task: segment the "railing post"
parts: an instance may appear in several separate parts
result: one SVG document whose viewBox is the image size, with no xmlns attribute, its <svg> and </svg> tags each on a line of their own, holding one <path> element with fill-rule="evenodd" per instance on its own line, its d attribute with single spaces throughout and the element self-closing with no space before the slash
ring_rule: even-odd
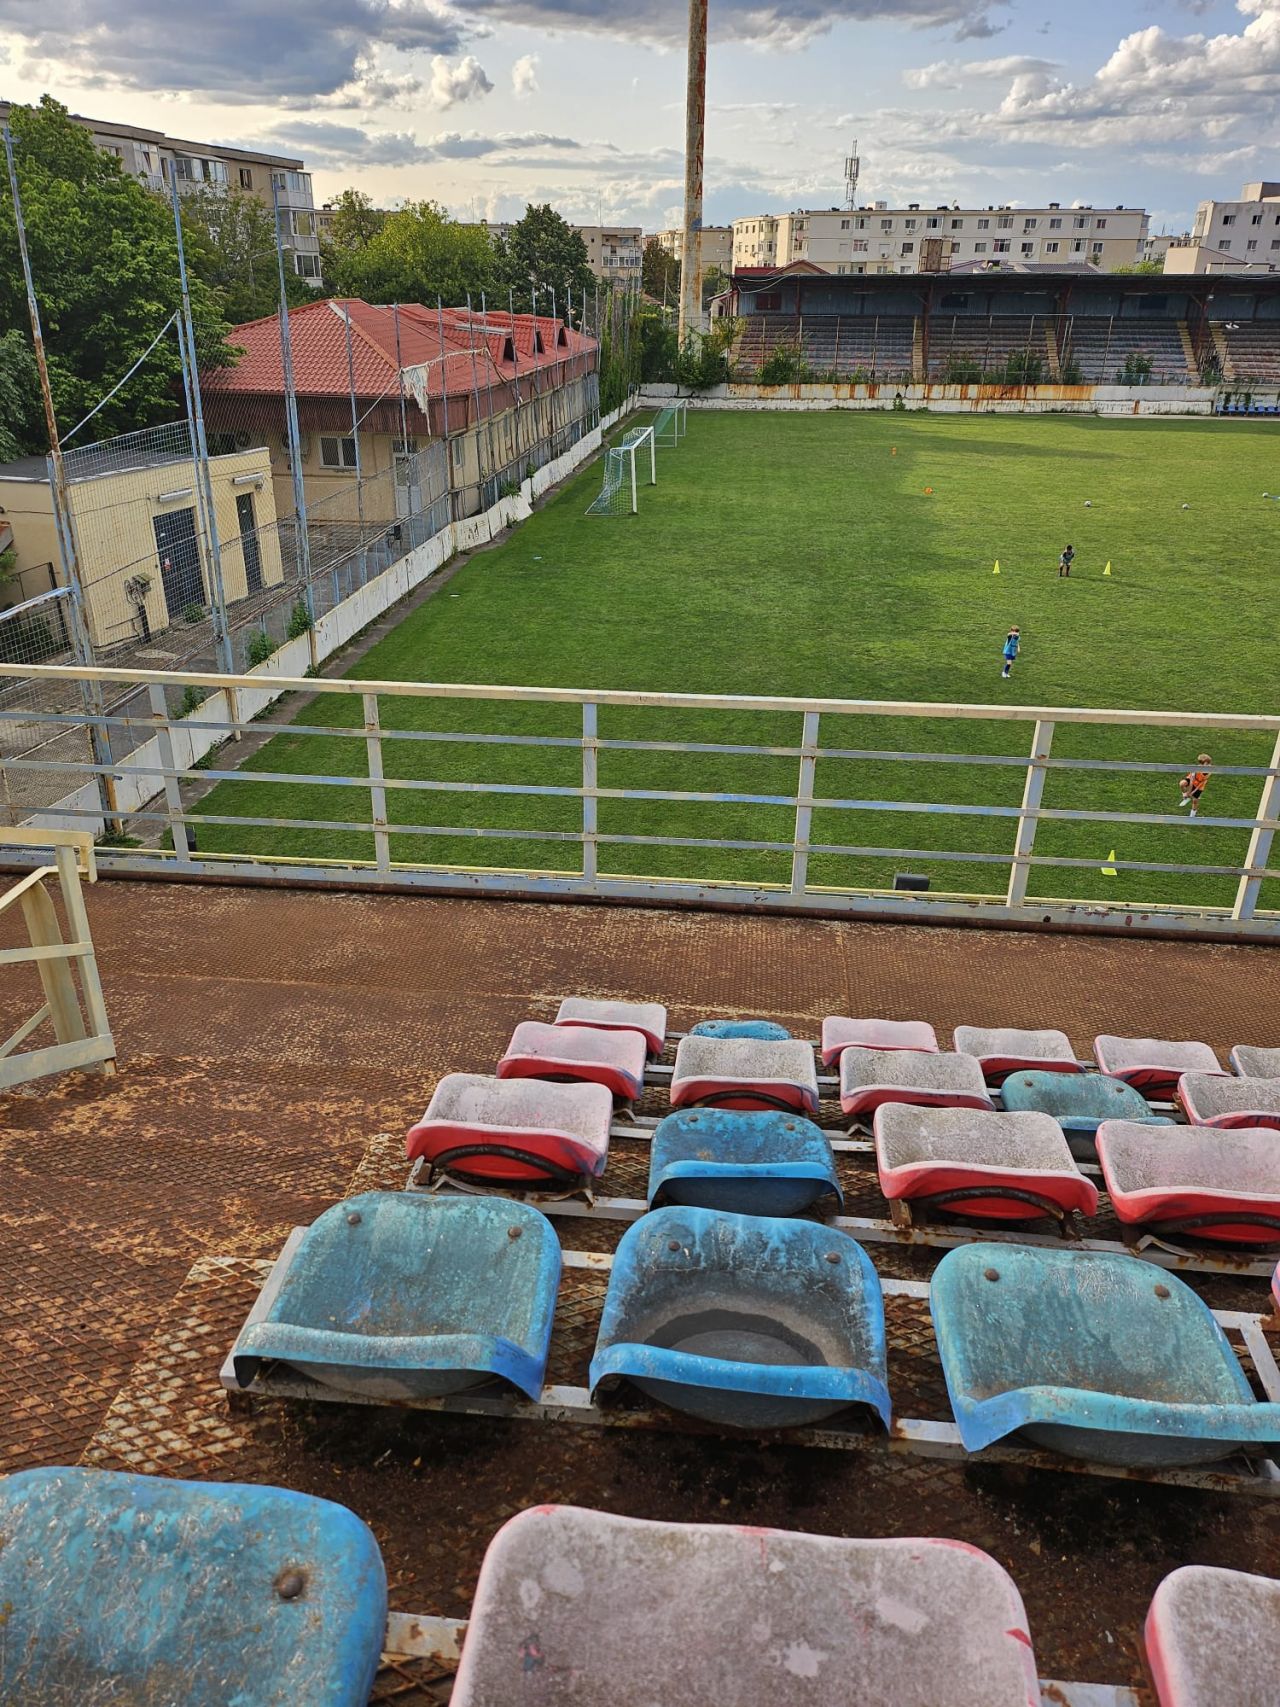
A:
<svg viewBox="0 0 1280 1707">
<path fill-rule="evenodd" d="M 57 847 L 54 854 L 63 901 L 73 941 L 84 951 L 76 957 L 90 1034 L 94 1038 L 110 1038 L 110 1030 L 80 878 L 77 850 L 73 847 Z M 115 1069 L 109 1061 L 102 1064 L 102 1070 L 110 1075 Z"/>
<path fill-rule="evenodd" d="M 1278 735 L 1270 763 L 1271 774 L 1264 781 L 1257 814 L 1258 821 L 1252 832 L 1245 860 L 1246 874 L 1241 877 L 1231 915 L 1233 919 L 1246 920 L 1254 917 L 1262 881 L 1260 877 L 1247 875 L 1247 870 L 1265 867 L 1268 863 L 1274 842 L 1275 830 L 1264 827 L 1265 821 L 1275 820 L 1280 814 L 1280 743 Z"/>
<path fill-rule="evenodd" d="M 1046 776 L 1045 761 L 1049 755 L 1055 725 L 1051 721 L 1036 720 L 1031 753 L 1027 771 L 1006 900 L 1009 907 L 1021 906 L 1025 900 L 1033 849 Z"/>
<path fill-rule="evenodd" d="M 162 684 L 152 683 L 147 689 L 151 713 L 156 725 L 156 737 L 163 777 L 163 787 L 167 816 L 177 862 L 183 864 L 190 864 L 190 851 L 186 828 L 182 818 L 183 808 L 176 767 L 165 689 Z"/>
<path fill-rule="evenodd" d="M 809 850 L 813 809 L 812 802 L 814 789 L 820 720 L 818 712 L 806 712 L 803 717 L 802 750 L 797 788 L 796 809 L 791 880 L 792 897 L 802 896 L 807 886 Z"/>
<path fill-rule="evenodd" d="M 390 853 L 387 823 L 386 790 L 383 786 L 384 774 L 378 700 L 378 694 L 367 692 L 362 695 L 364 715 L 367 758 L 376 867 L 380 874 L 390 873 Z"/>
<path fill-rule="evenodd" d="M 598 706 L 591 702 L 584 702 L 582 707 L 582 873 L 584 880 L 594 884 L 598 877 L 598 802 L 596 791 L 598 784 Z"/>
</svg>

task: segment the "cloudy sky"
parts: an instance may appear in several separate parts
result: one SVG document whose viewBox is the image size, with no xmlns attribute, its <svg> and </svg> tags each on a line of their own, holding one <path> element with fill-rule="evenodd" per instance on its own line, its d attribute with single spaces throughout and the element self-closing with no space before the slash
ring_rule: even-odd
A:
<svg viewBox="0 0 1280 1707">
<path fill-rule="evenodd" d="M 0 95 L 30 100 L 46 89 L 77 111 L 205 138 L 301 153 L 314 174 L 318 202 L 355 183 L 385 204 L 431 196 L 463 217 L 511 217 L 530 199 L 554 201 L 570 218 L 661 225 L 675 222 L 682 189 L 685 0 L 110 0 L 0 0 Z M 842 157 L 856 134 L 863 160 L 862 200 L 1138 203 L 1152 210 L 1154 230 L 1185 228 L 1199 198 L 1237 194 L 1243 180 L 1280 175 L 1280 0 L 831 0 L 711 0 L 707 221 L 842 201 Z"/>
</svg>

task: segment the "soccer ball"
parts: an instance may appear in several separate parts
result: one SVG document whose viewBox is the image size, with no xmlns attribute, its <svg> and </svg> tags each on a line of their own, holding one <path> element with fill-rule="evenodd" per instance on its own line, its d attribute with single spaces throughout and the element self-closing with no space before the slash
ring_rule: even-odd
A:
<svg viewBox="0 0 1280 1707">
<path fill-rule="evenodd" d="M 1092 507 L 1091 501 L 1086 500 L 1083 507 Z"/>
<path fill-rule="evenodd" d="M 1189 504 L 1184 502 L 1181 507 L 1183 510 L 1187 510 L 1190 508 Z"/>
</svg>

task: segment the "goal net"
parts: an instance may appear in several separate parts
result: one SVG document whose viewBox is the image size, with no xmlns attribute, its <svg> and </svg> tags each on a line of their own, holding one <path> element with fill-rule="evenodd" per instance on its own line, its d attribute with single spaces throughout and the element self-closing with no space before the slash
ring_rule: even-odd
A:
<svg viewBox="0 0 1280 1707">
<path fill-rule="evenodd" d="M 656 443 L 652 427 L 629 429 L 619 446 L 609 447 L 606 453 L 602 491 L 588 508 L 587 515 L 617 516 L 638 513 L 638 487 L 641 481 L 656 486 Z"/>
<path fill-rule="evenodd" d="M 654 425 L 655 443 L 664 448 L 676 448 L 687 432 L 687 403 L 683 400 L 679 400 L 661 410 L 655 420 Z"/>
</svg>

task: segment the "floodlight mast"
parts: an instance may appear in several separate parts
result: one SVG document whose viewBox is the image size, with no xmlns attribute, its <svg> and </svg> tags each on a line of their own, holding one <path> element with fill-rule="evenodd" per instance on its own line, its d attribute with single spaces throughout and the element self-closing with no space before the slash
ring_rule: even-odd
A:
<svg viewBox="0 0 1280 1707">
<path fill-rule="evenodd" d="M 701 327 L 702 303 L 701 243 L 703 216 L 706 84 L 708 19 L 708 0 L 690 0 L 689 15 L 685 193 L 678 338 L 682 347 L 688 334 Z"/>
</svg>

